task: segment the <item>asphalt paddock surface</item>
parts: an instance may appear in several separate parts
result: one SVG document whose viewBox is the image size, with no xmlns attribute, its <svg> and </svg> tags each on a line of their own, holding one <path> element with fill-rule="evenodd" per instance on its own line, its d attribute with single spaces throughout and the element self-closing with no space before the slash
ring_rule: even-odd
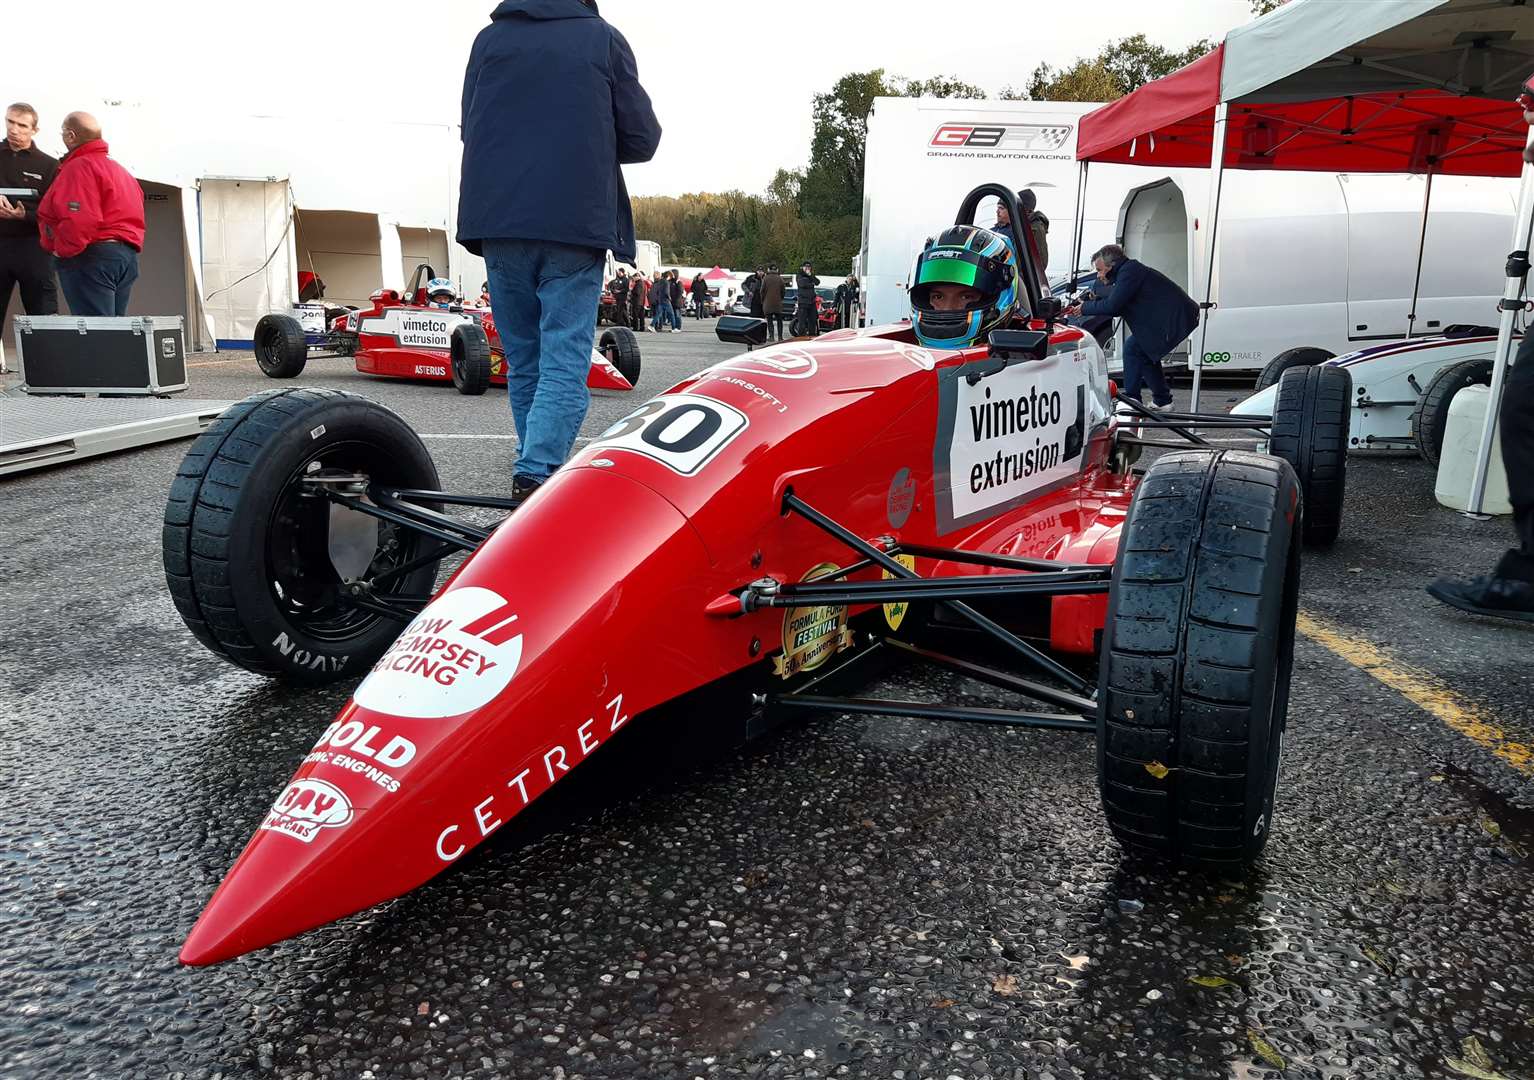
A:
<svg viewBox="0 0 1534 1080">
<path fill-rule="evenodd" d="M 741 750 L 699 731 L 635 725 L 459 867 L 397 901 L 223 966 L 188 971 L 175 962 L 182 938 L 297 762 L 351 690 L 297 691 L 233 669 L 203 650 L 180 623 L 161 582 L 158 523 L 183 442 L 0 481 L 5 648 L 0 649 L 0 832 L 0 1075 L 7 1077 L 664 1077 L 1125 1078 L 1534 1076 L 1534 759 L 1533 633 L 1459 616 L 1432 603 L 1421 587 L 1434 574 L 1486 569 L 1511 533 L 1506 519 L 1476 523 L 1436 507 L 1429 468 L 1408 458 L 1351 461 L 1346 525 L 1335 549 L 1305 556 L 1299 645 L 1275 833 L 1259 866 L 1244 880 L 1207 879 L 1124 862 L 1102 819 L 1089 738 L 871 717 L 831 718 L 784 727 Z M 371 381 L 335 360 L 314 362 L 301 382 L 352 389 L 396 407 L 425 435 L 449 489 L 505 492 L 515 446 L 501 395 L 465 400 L 447 387 Z M 683 335 L 645 336 L 641 395 L 598 394 L 584 433 L 592 436 L 651 393 L 732 350 L 692 321 Z M 887 676 L 869 692 L 1000 705 L 997 692 L 946 674 L 911 668 Z M 245 355 L 194 359 L 192 397 L 235 399 L 270 386 Z"/>
</svg>

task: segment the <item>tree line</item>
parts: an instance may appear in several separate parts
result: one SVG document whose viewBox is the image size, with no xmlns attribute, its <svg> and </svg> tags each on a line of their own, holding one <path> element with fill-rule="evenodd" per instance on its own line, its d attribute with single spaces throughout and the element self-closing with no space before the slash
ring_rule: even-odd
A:
<svg viewBox="0 0 1534 1080">
<path fill-rule="evenodd" d="M 811 259 L 820 273 L 847 274 L 859 249 L 868 114 L 876 97 L 921 97 L 982 99 L 993 97 L 985 89 L 948 75 L 914 80 L 877 69 L 847 74 L 813 100 L 813 135 L 809 161 L 801 167 L 779 169 L 763 195 L 735 191 L 635 198 L 633 202 L 637 236 L 658 242 L 667 263 L 748 268 L 772 262 L 785 269 Z M 1138 34 L 1107 43 L 1096 53 L 1058 69 L 1039 63 L 1024 87 L 1005 86 L 993 96 L 998 100 L 1112 101 L 1207 54 L 1214 44 L 1203 38 L 1179 50 L 1167 49 Z M 1284 0 L 1249 0 L 1254 15 L 1261 15 L 1281 5 Z"/>
</svg>

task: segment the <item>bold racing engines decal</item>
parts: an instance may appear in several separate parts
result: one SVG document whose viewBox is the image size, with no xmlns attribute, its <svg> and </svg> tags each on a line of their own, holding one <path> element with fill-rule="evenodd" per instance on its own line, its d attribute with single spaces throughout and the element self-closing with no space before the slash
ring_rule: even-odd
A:
<svg viewBox="0 0 1534 1080">
<path fill-rule="evenodd" d="M 362 320 L 360 333 L 390 337 L 402 348 L 450 349 L 452 331 L 456 326 L 473 320 L 461 314 L 444 311 L 395 306 L 386 308 L 381 315 L 367 317 Z"/>
<path fill-rule="evenodd" d="M 430 719 L 452 717 L 484 707 L 511 683 L 521 660 L 523 640 L 519 618 L 508 601 L 490 589 L 475 586 L 451 590 L 429 605 L 405 630 L 373 668 L 353 696 L 357 705 L 390 716 Z"/>
<path fill-rule="evenodd" d="M 1070 480 L 1080 469 L 1085 440 L 1088 371 L 1082 353 L 1067 353 L 1039 361 L 1014 364 L 994 374 L 984 374 L 983 361 L 944 371 L 940 383 L 939 429 L 933 454 L 939 533 L 945 533 L 1031 499 Z"/>
</svg>

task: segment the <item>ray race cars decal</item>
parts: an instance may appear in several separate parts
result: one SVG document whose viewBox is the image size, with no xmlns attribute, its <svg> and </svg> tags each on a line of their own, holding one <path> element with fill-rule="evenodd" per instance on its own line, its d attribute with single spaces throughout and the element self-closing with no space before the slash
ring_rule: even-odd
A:
<svg viewBox="0 0 1534 1080">
<path fill-rule="evenodd" d="M 939 429 L 933 456 L 939 533 L 945 533 L 1038 496 L 1069 481 L 1081 468 L 1087 421 L 1088 366 L 1079 352 L 1057 354 L 1044 360 L 1014 364 L 994 374 L 984 374 L 984 361 L 944 371 L 940 386 Z"/>
<path fill-rule="evenodd" d="M 327 781 L 305 778 L 292 781 L 274 804 L 259 829 L 278 832 L 311 844 L 322 829 L 343 827 L 353 819 L 353 808 L 345 793 Z"/>
<path fill-rule="evenodd" d="M 404 631 L 377 663 L 353 697 L 359 706 L 387 715 L 414 718 L 443 718 L 464 714 L 486 705 L 509 685 L 519 666 L 524 642 L 519 617 L 506 598 L 489 589 L 473 586 L 450 590 L 427 607 Z"/>
</svg>

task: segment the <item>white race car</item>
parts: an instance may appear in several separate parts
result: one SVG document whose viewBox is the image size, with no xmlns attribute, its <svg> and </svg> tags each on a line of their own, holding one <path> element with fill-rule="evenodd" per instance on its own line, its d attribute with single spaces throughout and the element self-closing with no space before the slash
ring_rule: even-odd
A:
<svg viewBox="0 0 1534 1080">
<path fill-rule="evenodd" d="M 1352 378 L 1354 398 L 1349 443 L 1352 451 L 1395 451 L 1416 449 L 1428 461 L 1437 464 L 1442 445 L 1451 401 L 1458 391 L 1470 385 L 1489 385 L 1497 337 L 1496 328 L 1481 326 L 1450 326 L 1442 336 L 1395 341 L 1325 360 L 1320 350 L 1293 350 L 1295 365 L 1320 363 L 1347 368 Z M 1236 406 L 1231 413 L 1242 416 L 1271 417 L 1277 387 L 1270 384 Z"/>
</svg>

